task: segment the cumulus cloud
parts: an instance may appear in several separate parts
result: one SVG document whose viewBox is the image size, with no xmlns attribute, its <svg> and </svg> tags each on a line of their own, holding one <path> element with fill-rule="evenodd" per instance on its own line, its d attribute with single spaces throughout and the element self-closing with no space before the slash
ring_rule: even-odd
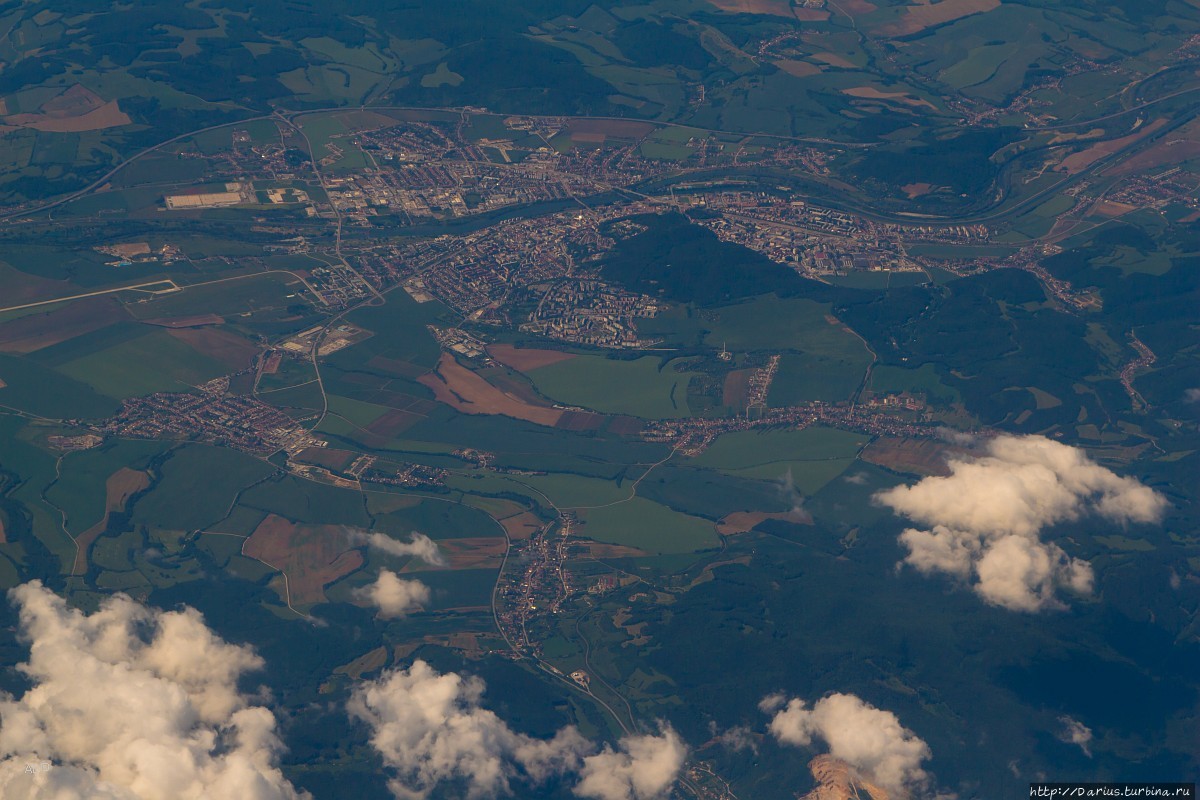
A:
<svg viewBox="0 0 1200 800">
<path fill-rule="evenodd" d="M 773 715 L 768 729 L 782 744 L 808 747 L 818 738 L 827 745 L 829 754 L 854 768 L 867 780 L 889 790 L 904 794 L 927 785 L 929 778 L 921 764 L 932 756 L 925 742 L 901 725 L 894 713 L 873 707 L 854 695 L 834 693 L 818 701 L 810 707 L 800 698 L 786 699 L 780 695 L 769 696 L 760 703 L 760 709 Z"/>
<path fill-rule="evenodd" d="M 740 752 L 748 749 L 757 754 L 759 749 L 753 731 L 747 726 L 736 725 L 722 731 L 714 720 L 709 722 L 709 729 L 713 736 L 713 741 L 734 752 Z"/>
<path fill-rule="evenodd" d="M 422 560 L 431 565 L 444 566 L 446 562 L 436 543 L 427 536 L 418 532 L 413 532 L 409 542 L 403 542 L 383 533 L 352 530 L 349 535 L 353 544 L 365 545 L 387 554 L 400 557 L 411 556 Z"/>
<path fill-rule="evenodd" d="M 777 480 L 780 493 L 785 502 L 789 503 L 791 507 L 788 513 L 793 520 L 804 524 L 811 524 L 812 518 L 804 507 L 805 498 L 796 487 L 792 471 L 789 467 L 784 475 Z"/>
<path fill-rule="evenodd" d="M 424 609 L 429 602 L 431 593 L 429 587 L 417 580 L 405 580 L 400 578 L 392 571 L 383 569 L 375 582 L 354 591 L 356 597 L 369 603 L 379 609 L 379 617 L 386 619 L 393 618 L 400 618 Z"/>
<path fill-rule="evenodd" d="M 686 759 L 687 750 L 682 740 L 674 730 L 664 726 L 659 734 L 627 736 L 621 739 L 616 750 L 606 746 L 603 752 L 584 759 L 579 782 L 573 791 L 579 796 L 599 800 L 647 800 L 662 797 L 675 781 Z"/>
<path fill-rule="evenodd" d="M 484 682 L 452 672 L 442 674 L 420 659 L 406 669 L 396 669 L 357 687 L 347 705 L 350 715 L 371 727 L 371 744 L 380 754 L 390 774 L 389 786 L 395 797 L 410 800 L 427 797 L 437 784 L 451 780 L 464 786 L 468 797 L 477 798 L 512 794 L 515 781 L 543 782 L 554 776 L 579 773 L 575 794 L 600 800 L 651 800 L 661 795 L 677 777 L 686 750 L 678 736 L 667 727 L 659 736 L 633 736 L 622 739 L 615 750 L 609 747 L 600 752 L 572 726 L 561 729 L 550 739 L 540 739 L 513 731 L 504 720 L 482 705 Z"/>
<path fill-rule="evenodd" d="M 1083 451 L 1040 436 L 1003 436 L 987 441 L 980 456 L 950 459 L 948 476 L 926 478 L 913 485 L 896 487 L 874 495 L 877 501 L 927 528 L 908 528 L 899 538 L 909 552 L 905 562 L 925 574 L 945 573 L 970 582 L 985 602 L 1013 610 L 1031 612 L 1063 605 L 1055 596 L 1059 588 L 1089 595 L 1094 579 L 1089 563 L 1069 557 L 1058 545 L 1041 541 L 1040 531 L 1047 526 L 1093 514 L 1117 524 L 1157 522 L 1167 505 L 1160 495 L 1132 478 L 1120 476 L 1091 460 Z"/>
<path fill-rule="evenodd" d="M 417 660 L 407 669 L 396 669 L 358 687 L 347 704 L 350 715 L 367 723 L 372 729 L 371 742 L 392 774 L 389 786 L 397 798 L 423 798 L 441 781 L 458 780 L 465 783 L 472 798 L 511 793 L 511 782 L 522 775 L 536 781 L 577 768 L 589 743 L 573 728 L 565 728 L 550 740 L 539 740 L 513 731 L 495 713 L 480 706 L 485 684 L 477 678 L 465 678 L 455 673 L 440 674 L 424 661 Z"/>
<path fill-rule="evenodd" d="M 1087 757 L 1092 758 L 1090 744 L 1093 738 L 1093 731 L 1081 722 L 1068 716 L 1062 716 L 1057 719 L 1061 726 L 1058 738 L 1065 743 L 1077 745 Z"/>
<path fill-rule="evenodd" d="M 1184 399 L 1185 397 L 1185 402 L 1192 403 L 1196 403 L 1200 402 L 1200 388 L 1190 388 L 1185 391 Z"/>
<path fill-rule="evenodd" d="M 236 688 L 240 676 L 264 664 L 250 649 L 224 642 L 209 629 L 195 609 L 165 612 L 148 608 L 121 594 L 108 599 L 91 615 L 69 608 L 62 599 L 36 581 L 12 589 L 8 594 L 19 610 L 21 635 L 30 642 L 30 659 L 18 667 L 33 685 L 19 698 L 0 694 L 0 796 L 47 800 L 200 800 L 231 797 L 261 800 L 308 798 L 290 785 L 277 766 L 282 746 L 275 733 L 275 718 L 267 708 L 254 704 Z"/>
</svg>

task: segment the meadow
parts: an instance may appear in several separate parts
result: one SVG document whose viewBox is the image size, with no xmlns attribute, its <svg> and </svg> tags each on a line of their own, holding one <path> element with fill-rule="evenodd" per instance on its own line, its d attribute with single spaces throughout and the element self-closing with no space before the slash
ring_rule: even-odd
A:
<svg viewBox="0 0 1200 800">
<path fill-rule="evenodd" d="M 664 361 L 651 355 L 631 360 L 608 359 L 597 356 L 580 356 L 576 358 L 529 370 L 528 375 L 540 393 L 560 403 L 588 408 L 604 413 L 625 414 L 653 419 L 688 416 L 687 386 L 692 374 L 686 370 L 686 361 Z"/>
</svg>

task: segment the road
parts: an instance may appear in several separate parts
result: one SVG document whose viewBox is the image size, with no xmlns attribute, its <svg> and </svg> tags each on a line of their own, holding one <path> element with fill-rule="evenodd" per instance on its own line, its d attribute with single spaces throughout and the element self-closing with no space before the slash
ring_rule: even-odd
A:
<svg viewBox="0 0 1200 800">
<path fill-rule="evenodd" d="M 157 292 L 149 292 L 153 294 L 166 293 L 174 293 L 182 289 L 169 279 L 159 280 L 84 293 L 0 308 L 0 313 L 5 313 L 67 302 L 126 291 L 141 290 L 151 286 L 159 286 L 170 283 L 170 288 Z"/>
</svg>

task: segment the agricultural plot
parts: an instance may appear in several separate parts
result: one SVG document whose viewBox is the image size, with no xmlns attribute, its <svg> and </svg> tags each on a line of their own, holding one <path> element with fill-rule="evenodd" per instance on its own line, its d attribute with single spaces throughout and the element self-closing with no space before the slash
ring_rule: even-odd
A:
<svg viewBox="0 0 1200 800">
<path fill-rule="evenodd" d="M 150 491 L 134 505 L 132 522 L 153 528 L 180 531 L 200 530 L 221 521 L 231 512 L 240 492 L 273 474 L 274 469 L 262 461 L 229 449 L 189 444 L 174 451 L 171 457 L 161 468 L 161 477 Z"/>
<path fill-rule="evenodd" d="M 582 523 L 578 534 L 597 541 L 636 548 L 652 554 L 688 553 L 717 546 L 720 542 L 712 522 L 680 513 L 640 497 L 636 497 L 628 501 L 581 511 L 579 515 Z"/>
<path fill-rule="evenodd" d="M 103 519 L 75 536 L 77 552 L 72 574 L 79 575 L 86 573 L 89 551 L 93 543 L 104 533 L 114 514 L 124 512 L 131 497 L 138 492 L 145 490 L 151 484 L 147 473 L 123 467 L 109 476 L 105 483 L 105 511 Z"/>
<path fill-rule="evenodd" d="M 26 314 L 0 323 L 0 352 L 23 354 L 33 352 L 81 336 L 92 333 L 127 318 L 127 316 L 113 297 L 96 297 L 58 305 L 51 305 L 28 310 Z"/>
<path fill-rule="evenodd" d="M 227 372 L 229 366 L 201 353 L 166 331 L 151 331 L 130 340 L 61 364 L 56 368 L 64 375 L 88 384 L 101 393 L 119 399 L 148 394 L 158 391 L 183 391 Z"/>
<path fill-rule="evenodd" d="M 739 469 L 776 460 L 819 460 L 854 457 L 870 438 L 864 434 L 823 427 L 812 427 L 800 430 L 760 432 L 754 431 L 739 431 L 722 435 L 703 453 L 694 459 L 697 464 L 719 469 Z"/>
<path fill-rule="evenodd" d="M 369 501 L 373 506 L 376 501 L 390 500 L 394 498 L 406 501 L 406 505 L 385 511 L 373 507 L 372 518 L 375 529 L 407 541 L 413 532 L 418 532 L 440 542 L 458 539 L 470 539 L 500 535 L 500 530 L 495 521 L 482 511 L 449 498 L 425 498 L 401 495 L 372 495 Z"/>
<path fill-rule="evenodd" d="M 795 354 L 787 353 L 781 357 L 778 370 L 767 397 L 768 405 L 775 407 L 786 407 L 814 400 L 832 402 L 850 399 L 863 380 L 870 359 L 864 351 L 858 360 L 853 361 L 810 353 Z"/>
<path fill-rule="evenodd" d="M 96 418 L 109 416 L 119 408 L 119 403 L 113 398 L 100 393 L 88 384 L 27 358 L 21 358 L 0 353 L 0 404 L 40 416 L 63 419 Z"/>
<path fill-rule="evenodd" d="M 77 535 L 102 520 L 107 512 L 113 510 L 114 497 L 128 498 L 129 493 L 115 492 L 105 484 L 112 481 L 114 475 L 123 470 L 143 476 L 152 459 L 167 449 L 165 443 L 148 441 L 116 441 L 96 449 L 65 454 L 60 464 L 58 480 L 46 490 L 46 497 L 66 514 L 68 529 Z"/>
<path fill-rule="evenodd" d="M 283 573 L 286 578 L 283 587 L 282 597 L 291 607 L 301 609 L 308 608 L 325 600 L 324 587 L 363 566 L 363 552 L 353 546 L 343 527 L 338 525 L 298 525 L 280 516 L 269 515 L 255 530 L 242 546 L 242 552 Z"/>
<path fill-rule="evenodd" d="M 560 403 L 588 408 L 603 413 L 622 414 L 653 419 L 687 416 L 687 385 L 693 374 L 686 370 L 686 362 L 672 361 L 665 364 L 657 357 L 646 356 L 633 360 L 619 360 L 590 356 L 581 357 L 532 369 L 527 373 L 540 393 Z"/>
<path fill-rule="evenodd" d="M 489 383 L 482 377 L 458 363 L 450 354 L 444 354 L 435 372 L 417 379 L 420 383 L 430 389 L 438 400 L 461 413 L 475 415 L 502 415 L 550 427 L 555 426 L 563 416 L 563 412 L 548 405 L 535 405 L 521 398 L 505 392 Z"/>
</svg>

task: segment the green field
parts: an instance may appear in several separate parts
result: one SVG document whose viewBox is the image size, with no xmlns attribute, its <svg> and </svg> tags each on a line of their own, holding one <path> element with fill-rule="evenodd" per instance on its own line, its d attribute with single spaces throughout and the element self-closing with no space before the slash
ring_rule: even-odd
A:
<svg viewBox="0 0 1200 800">
<path fill-rule="evenodd" d="M 1016 44 L 1008 43 L 974 48 L 969 53 L 966 59 L 943 71 L 939 77 L 944 82 L 956 89 L 960 89 L 982 83 L 992 77 L 1003 62 L 1019 48 Z"/>
<path fill-rule="evenodd" d="M 258 275 L 183 288 L 181 292 L 166 295 L 128 305 L 130 312 L 139 319 L 171 318 L 208 314 L 215 314 L 243 322 L 245 317 L 256 317 L 266 309 L 281 310 L 292 304 L 305 304 L 299 296 L 289 297 L 305 290 L 294 276 L 283 274 Z"/>
<path fill-rule="evenodd" d="M 580 518 L 584 524 L 579 530 L 580 535 L 599 541 L 640 548 L 654 554 L 684 553 L 714 547 L 719 544 L 719 539 L 711 522 L 676 512 L 651 501 L 636 497 L 628 501 L 580 512 Z"/>
<path fill-rule="evenodd" d="M 328 395 L 328 412 L 339 417 L 359 428 L 365 428 L 389 410 L 387 407 L 334 395 Z"/>
<path fill-rule="evenodd" d="M 798 354 L 787 353 L 782 356 L 777 373 L 768 394 L 767 403 L 773 407 L 786 407 L 810 401 L 841 401 L 850 399 L 865 375 L 870 359 L 863 349 L 862 358 L 851 361 L 823 355 L 806 353 Z"/>
<path fill-rule="evenodd" d="M 560 509 L 570 509 L 608 504 L 628 498 L 630 494 L 628 488 L 619 487 L 615 482 L 579 475 L 560 473 L 541 475 L 505 476 L 481 471 L 470 476 L 451 476 L 446 483 L 452 487 L 467 492 L 482 494 L 515 494 L 522 495 L 545 508 L 551 504 Z"/>
<path fill-rule="evenodd" d="M 859 359 L 867 355 L 861 341 L 830 316 L 830 305 L 801 298 L 781 298 L 767 294 L 742 303 L 714 308 L 705 321 L 710 330 L 704 341 L 711 347 L 719 348 L 724 344 L 731 350 L 771 350 L 777 352 L 784 350 L 798 350 L 851 360 Z"/>
<path fill-rule="evenodd" d="M 604 413 L 623 414 L 652 419 L 680 417 L 689 415 L 686 396 L 691 372 L 674 370 L 675 362 L 669 362 L 664 366 L 658 357 L 647 356 L 634 360 L 618 360 L 592 356 L 581 356 L 532 370 L 527 373 L 540 393 L 560 403 L 588 408 Z"/>
<path fill-rule="evenodd" d="M 818 460 L 782 460 L 736 470 L 729 470 L 729 474 L 750 479 L 774 481 L 785 487 L 793 488 L 802 495 L 810 495 L 818 491 L 848 469 L 856 461 L 853 457 Z"/>
<path fill-rule="evenodd" d="M 406 541 L 412 532 L 417 531 L 435 540 L 502 535 L 494 520 L 481 511 L 448 498 L 407 498 L 415 501 L 412 505 L 383 512 L 373 512 L 374 529 L 388 533 Z"/>
<path fill-rule="evenodd" d="M 614 482 L 576 475 L 556 473 L 544 476 L 523 476 L 516 480 L 545 494 L 560 508 L 571 508 L 601 505 L 624 499 L 629 496 L 629 489 L 617 486 Z"/>
<path fill-rule="evenodd" d="M 767 464 L 801 461 L 821 461 L 854 458 L 862 447 L 868 443 L 870 437 L 864 434 L 823 427 L 812 427 L 799 430 L 769 431 L 738 431 L 722 435 L 705 451 L 693 460 L 698 465 L 729 471 L 737 471 Z"/>
<path fill-rule="evenodd" d="M 63 457 L 59 470 L 59 478 L 46 493 L 47 498 L 66 513 L 69 529 L 76 535 L 102 520 L 105 510 L 106 482 L 110 475 L 124 467 L 132 469 L 145 469 L 151 457 L 165 450 L 167 445 L 157 441 L 118 440 L 96 449 L 67 454 Z"/>
<path fill-rule="evenodd" d="M 0 378 L 5 384 L 0 390 L 0 404 L 41 416 L 53 418 L 94 418 L 107 416 L 118 410 L 119 404 L 112 398 L 101 394 L 85 383 L 71 378 L 29 359 L 0 354 Z"/>
<path fill-rule="evenodd" d="M 176 451 L 163 467 L 161 480 L 133 507 L 134 522 L 155 528 L 190 531 L 204 528 L 224 518 L 231 509 L 239 492 L 271 474 L 275 469 L 259 460 L 230 449 L 197 445 L 189 445 Z"/>
<path fill-rule="evenodd" d="M 198 352 L 164 331 L 154 330 L 129 341 L 120 343 L 94 354 L 70 361 L 57 367 L 63 374 L 87 384 L 103 394 L 119 399 L 148 394 L 159 391 L 186 391 L 196 385 L 228 372 L 227 366 Z"/>
<path fill-rule="evenodd" d="M 248 507 L 276 514 L 297 522 L 313 524 L 342 524 L 364 528 L 370 522 L 361 493 L 356 491 L 302 479 L 290 475 L 257 484 L 243 493 L 239 502 Z"/>
</svg>

